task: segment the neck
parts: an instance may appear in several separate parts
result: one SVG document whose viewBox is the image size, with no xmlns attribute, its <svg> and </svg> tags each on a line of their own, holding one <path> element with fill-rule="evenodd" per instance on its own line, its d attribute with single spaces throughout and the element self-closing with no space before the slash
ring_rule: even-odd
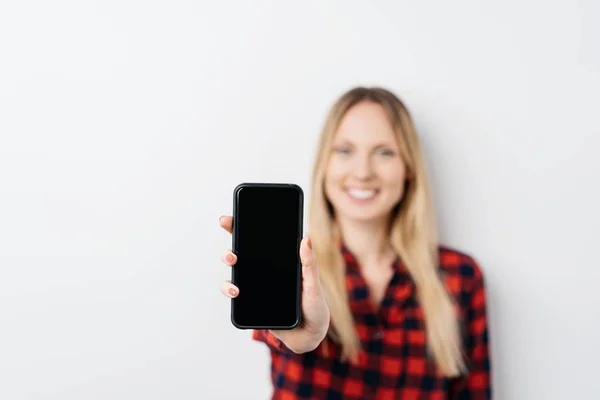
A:
<svg viewBox="0 0 600 400">
<path fill-rule="evenodd" d="M 341 233 L 341 238 L 345 246 L 357 259 L 362 266 L 371 265 L 379 265 L 393 253 L 393 249 L 389 241 L 389 235 L 387 222 L 385 220 L 364 222 L 338 219 Z"/>
</svg>

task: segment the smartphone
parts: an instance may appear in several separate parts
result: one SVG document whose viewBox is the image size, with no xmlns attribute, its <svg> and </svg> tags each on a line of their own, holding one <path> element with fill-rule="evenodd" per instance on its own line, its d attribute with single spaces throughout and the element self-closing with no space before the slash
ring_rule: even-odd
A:
<svg viewBox="0 0 600 400">
<path fill-rule="evenodd" d="M 298 185 L 281 183 L 243 183 L 234 188 L 233 211 L 232 250 L 237 256 L 237 262 L 232 268 L 232 281 L 239 289 L 239 294 L 231 302 L 231 321 L 238 329 L 293 329 L 301 323 L 301 287 L 302 271 L 299 250 L 303 232 L 303 211 L 304 195 L 302 190 Z"/>
</svg>

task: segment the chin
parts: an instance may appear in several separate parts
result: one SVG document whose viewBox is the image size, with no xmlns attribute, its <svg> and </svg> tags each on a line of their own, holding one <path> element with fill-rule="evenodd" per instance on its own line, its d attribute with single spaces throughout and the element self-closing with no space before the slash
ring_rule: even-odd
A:
<svg viewBox="0 0 600 400">
<path fill-rule="evenodd" d="M 336 208 L 339 217 L 349 220 L 360 222 L 375 222 L 386 218 L 390 215 L 392 208 L 381 205 L 374 204 L 370 206 L 357 206 L 353 204 L 345 203 Z"/>
<path fill-rule="evenodd" d="M 353 220 L 359 222 L 372 222 L 379 221 L 385 218 L 390 214 L 386 211 L 372 212 L 348 211 L 345 212 L 340 212 L 340 216 L 344 218 L 349 220 Z"/>
</svg>

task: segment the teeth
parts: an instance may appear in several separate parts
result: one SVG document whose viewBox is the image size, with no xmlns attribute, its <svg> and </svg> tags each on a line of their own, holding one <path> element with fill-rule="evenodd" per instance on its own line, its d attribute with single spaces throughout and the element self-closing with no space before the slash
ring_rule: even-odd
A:
<svg viewBox="0 0 600 400">
<path fill-rule="evenodd" d="M 373 190 L 365 190 L 353 189 L 349 189 L 348 192 L 351 196 L 361 200 L 365 199 L 369 199 L 375 195 L 375 191 Z"/>
</svg>

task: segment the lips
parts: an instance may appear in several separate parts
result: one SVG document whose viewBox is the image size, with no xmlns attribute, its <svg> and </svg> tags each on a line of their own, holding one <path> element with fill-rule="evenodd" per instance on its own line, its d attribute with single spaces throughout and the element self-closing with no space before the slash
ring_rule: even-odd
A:
<svg viewBox="0 0 600 400">
<path fill-rule="evenodd" d="M 378 190 L 372 189 L 364 189 L 352 188 L 348 188 L 347 190 L 346 188 L 346 193 L 352 198 L 356 200 L 362 201 L 369 200 L 375 197 L 378 192 Z"/>
</svg>

